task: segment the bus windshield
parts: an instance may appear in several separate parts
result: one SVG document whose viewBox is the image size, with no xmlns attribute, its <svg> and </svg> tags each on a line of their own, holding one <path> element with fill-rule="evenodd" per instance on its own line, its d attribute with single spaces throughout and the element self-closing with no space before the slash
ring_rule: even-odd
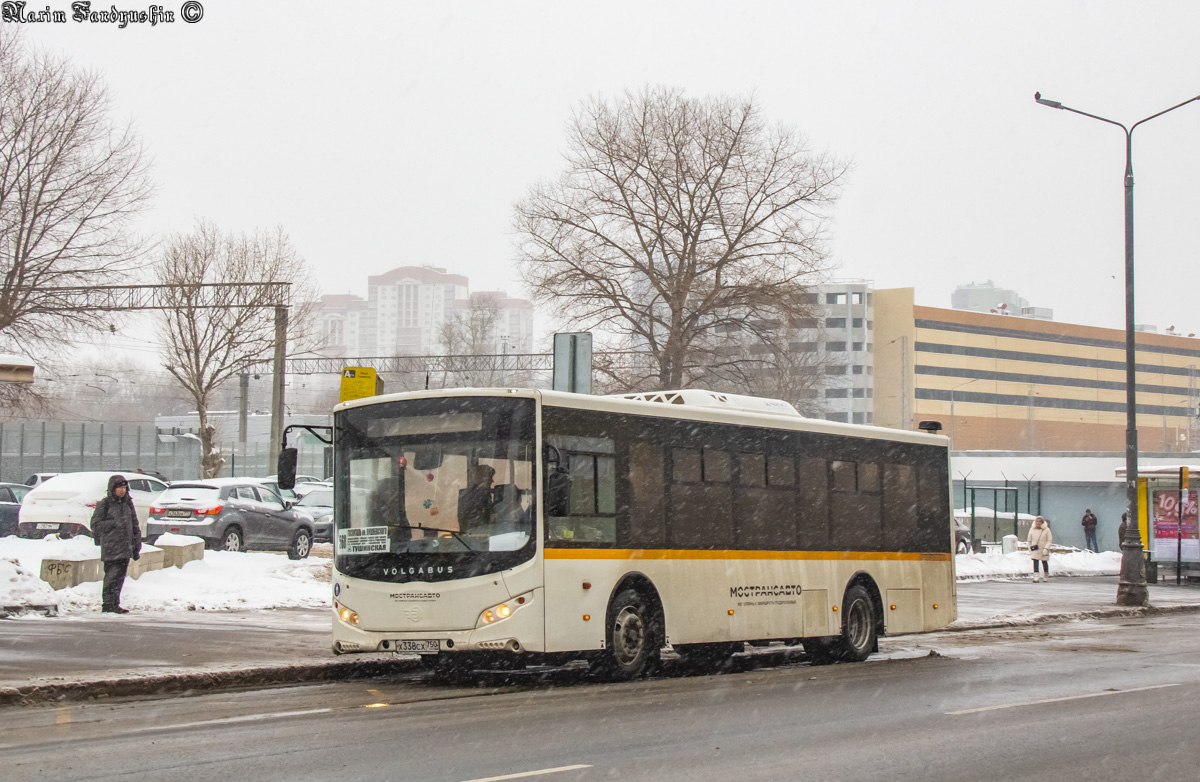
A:
<svg viewBox="0 0 1200 782">
<path fill-rule="evenodd" d="M 437 581 L 468 577 L 507 569 L 532 557 L 536 548 L 533 470 L 535 408 L 533 400 L 495 397 L 461 397 L 380 403 L 345 410 L 336 415 L 336 568 L 347 575 L 383 581 Z"/>
</svg>

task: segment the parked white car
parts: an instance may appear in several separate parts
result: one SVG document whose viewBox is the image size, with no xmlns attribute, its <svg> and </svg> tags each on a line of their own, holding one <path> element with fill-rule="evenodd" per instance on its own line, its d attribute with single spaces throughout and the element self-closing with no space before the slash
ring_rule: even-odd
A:
<svg viewBox="0 0 1200 782">
<path fill-rule="evenodd" d="M 65 538 L 80 534 L 91 535 L 90 522 L 97 502 L 105 496 L 110 475 L 123 475 L 129 483 L 129 492 L 135 506 L 140 526 L 145 536 L 150 505 L 167 487 L 165 483 L 151 476 L 129 472 L 87 472 L 64 473 L 51 478 L 33 488 L 26 496 L 19 513 L 18 533 L 21 537 L 34 538 L 56 533 Z"/>
</svg>

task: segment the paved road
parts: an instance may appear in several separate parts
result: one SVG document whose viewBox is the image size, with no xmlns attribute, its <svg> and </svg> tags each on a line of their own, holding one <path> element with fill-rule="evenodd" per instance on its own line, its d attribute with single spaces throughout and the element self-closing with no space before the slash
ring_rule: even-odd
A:
<svg viewBox="0 0 1200 782">
<path fill-rule="evenodd" d="M 722 675 L 674 676 L 625 684 L 597 684 L 572 671 L 507 687 L 496 681 L 465 687 L 440 687 L 421 680 L 337 684 L 167 699 L 0 710 L 0 756 L 6 782 L 130 778 L 162 780 L 355 780 L 457 782 L 554 769 L 537 780 L 823 780 L 953 782 L 984 779 L 1023 780 L 1194 779 L 1200 776 L 1200 744 L 1195 739 L 1195 699 L 1200 696 L 1199 615 L 1184 614 L 928 635 L 888 640 L 880 658 L 864 664 L 822 667 L 788 664 Z"/>
<path fill-rule="evenodd" d="M 0 688 L 69 681 L 91 681 L 127 677 L 163 676 L 194 672 L 229 671 L 261 666 L 289 666 L 333 662 L 330 646 L 330 613 L 328 609 L 282 609 L 252 612 L 134 613 L 124 616 L 89 614 L 0 622 Z M 976 581 L 958 584 L 959 624 L 1026 621 L 1039 617 L 1113 609 L 1117 587 L 1116 577 L 1054 579 L 1050 584 L 1034 584 L 1028 580 Z M 1162 607 L 1200 604 L 1200 585 L 1178 587 L 1150 586 L 1152 604 Z M 339 660 L 364 660 L 364 656 L 354 655 Z M 374 659 L 392 659 L 389 654 Z"/>
</svg>

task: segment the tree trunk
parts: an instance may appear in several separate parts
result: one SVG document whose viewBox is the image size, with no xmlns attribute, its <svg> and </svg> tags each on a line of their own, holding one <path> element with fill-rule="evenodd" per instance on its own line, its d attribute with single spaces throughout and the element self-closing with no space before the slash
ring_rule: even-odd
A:
<svg viewBox="0 0 1200 782">
<path fill-rule="evenodd" d="M 216 441 L 216 429 L 208 423 L 207 412 L 207 399 L 197 400 L 202 455 L 201 459 L 202 477 L 208 479 L 218 477 L 224 462 L 219 445 Z"/>
</svg>

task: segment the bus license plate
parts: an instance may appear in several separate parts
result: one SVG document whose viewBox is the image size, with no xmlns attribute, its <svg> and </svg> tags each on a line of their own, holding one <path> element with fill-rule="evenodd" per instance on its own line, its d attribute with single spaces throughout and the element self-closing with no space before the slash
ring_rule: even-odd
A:
<svg viewBox="0 0 1200 782">
<path fill-rule="evenodd" d="M 436 653 L 440 652 L 440 645 L 438 640 L 401 640 L 393 641 L 393 646 L 397 652 Z"/>
</svg>

